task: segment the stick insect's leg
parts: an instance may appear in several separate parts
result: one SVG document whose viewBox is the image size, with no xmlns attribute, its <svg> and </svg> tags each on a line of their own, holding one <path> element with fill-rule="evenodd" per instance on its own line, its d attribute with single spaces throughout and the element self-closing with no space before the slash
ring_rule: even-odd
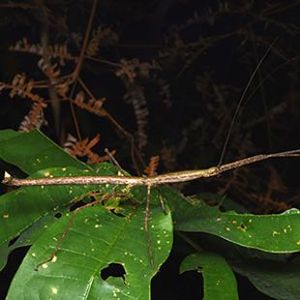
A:
<svg viewBox="0 0 300 300">
<path fill-rule="evenodd" d="M 148 184 L 147 187 L 146 206 L 145 210 L 144 227 L 145 232 L 147 240 L 147 249 L 150 261 L 151 266 L 154 266 L 154 262 L 152 244 L 151 238 L 149 230 L 149 222 L 151 214 L 150 208 L 151 188 L 151 184 Z M 108 149 L 105 149 L 106 154 L 109 156 L 112 163 L 116 165 L 120 172 L 124 174 L 125 175 L 123 170 L 119 163 Z"/>
<path fill-rule="evenodd" d="M 145 231 L 148 231 L 148 225 L 150 217 L 150 205 L 151 189 L 151 185 L 147 185 L 147 194 L 146 203 L 145 214 L 144 227 Z"/>
<path fill-rule="evenodd" d="M 110 160 L 118 169 L 121 173 L 125 175 L 124 172 L 123 168 L 121 166 L 117 160 L 114 156 L 112 152 L 110 152 L 106 147 L 104 150 L 105 152 L 108 156 Z"/>
<path fill-rule="evenodd" d="M 55 246 L 55 248 L 48 258 L 42 261 L 35 267 L 35 271 L 39 271 L 38 270 L 41 266 L 50 262 L 55 262 L 57 258 L 57 254 L 60 250 L 62 245 L 66 238 L 67 234 L 72 226 L 74 222 L 76 216 L 79 209 L 76 209 L 72 215 L 71 216 L 63 232 L 59 238 Z"/>
<path fill-rule="evenodd" d="M 157 190 L 158 192 L 158 196 L 160 203 L 162 209 L 165 214 L 168 214 L 169 213 L 169 209 L 166 205 L 162 195 L 159 189 Z"/>
<path fill-rule="evenodd" d="M 100 200 L 95 200 L 95 201 L 88 203 L 83 206 L 76 208 L 71 215 L 70 218 L 67 223 L 64 230 L 58 240 L 53 251 L 48 258 L 40 262 L 35 268 L 36 272 L 43 265 L 50 262 L 54 262 L 56 261 L 58 252 L 61 250 L 61 247 L 64 242 L 66 238 L 68 233 L 72 226 L 79 211 L 87 207 L 93 206 L 101 202 Z"/>
<path fill-rule="evenodd" d="M 144 227 L 145 233 L 147 237 L 147 243 L 148 253 L 150 261 L 151 266 L 154 266 L 154 259 L 153 254 L 152 243 L 150 234 L 149 229 L 149 223 L 151 215 L 150 206 L 151 189 L 151 185 L 149 183 L 147 186 L 147 192 L 146 205 L 145 212 Z"/>
</svg>

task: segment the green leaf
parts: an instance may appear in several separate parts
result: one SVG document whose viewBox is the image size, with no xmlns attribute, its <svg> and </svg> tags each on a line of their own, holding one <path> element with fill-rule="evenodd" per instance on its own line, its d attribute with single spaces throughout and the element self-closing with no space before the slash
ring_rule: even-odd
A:
<svg viewBox="0 0 300 300">
<path fill-rule="evenodd" d="M 54 213 L 58 212 L 60 207 L 65 206 L 73 202 L 77 201 L 84 195 L 91 191 L 98 191 L 104 193 L 107 191 L 111 193 L 111 187 L 106 187 L 102 185 L 101 187 L 93 185 L 77 186 L 67 185 L 69 186 L 42 186 L 26 187 L 15 190 L 0 197 L 0 245 L 6 242 L 20 234 L 24 230 L 45 215 L 49 213 Z M 96 173 L 89 170 L 81 170 L 73 168 L 54 168 L 40 171 L 36 173 L 31 177 L 60 176 L 96 174 Z"/>
<path fill-rule="evenodd" d="M 216 203 L 215 205 L 221 208 L 226 211 L 234 211 L 240 213 L 247 213 L 248 211 L 240 204 L 234 201 L 225 195 L 221 195 L 212 193 L 199 193 L 196 195 L 192 197 L 196 199 L 196 202 L 198 198 L 199 199 L 203 200 L 207 203 L 212 203 L 210 202 Z"/>
<path fill-rule="evenodd" d="M 72 166 L 78 168 L 90 168 L 83 163 L 69 155 L 61 148 L 53 142 L 41 132 L 37 130 L 32 131 L 28 133 L 22 132 L 22 133 L 11 130 L 0 130 L 0 159 L 17 166 L 23 171 L 28 174 L 30 174 L 39 170 L 48 168 Z"/>
<path fill-rule="evenodd" d="M 53 215 L 66 211 L 67 207 L 81 199 L 90 192 L 96 191 L 101 195 L 109 194 L 113 192 L 122 190 L 122 186 L 103 185 L 99 186 L 97 185 L 75 186 L 70 185 L 66 186 L 37 186 L 20 188 L 9 193 L 0 196 L 0 265 L 3 267 L 7 259 L 7 255 L 15 248 L 24 245 L 25 239 L 28 245 L 35 240 L 43 230 L 53 222 Z M 34 178 L 48 176 L 92 175 L 100 175 L 115 174 L 116 170 L 111 164 L 103 164 L 103 166 L 96 171 L 86 170 L 82 170 L 70 167 L 64 168 L 53 168 L 39 171 L 30 176 Z M 13 247 L 8 247 L 8 242 L 19 235 L 21 235 Z"/>
<path fill-rule="evenodd" d="M 150 283 L 151 279 L 168 256 L 172 245 L 172 222 L 170 214 L 164 214 L 160 208 L 153 209 L 149 226 L 149 236 L 144 230 L 144 214 L 142 208 L 126 213 L 125 217 L 115 215 L 101 206 L 97 206 L 83 208 L 61 219 L 49 228 L 30 249 L 17 273 L 9 290 L 7 299 L 38 299 L 56 299 L 148 299 L 150 294 Z M 101 276 L 101 271 L 113 263 L 122 265 L 125 271 L 124 277 L 108 277 L 105 281 Z M 149 250 L 151 249 L 153 264 L 150 263 Z"/>
<path fill-rule="evenodd" d="M 204 232 L 216 235 L 234 243 L 249 248 L 253 248 L 268 252 L 277 253 L 291 253 L 300 251 L 300 211 L 296 209 L 289 210 L 281 214 L 271 215 L 239 214 L 233 211 L 227 212 L 222 212 L 216 207 L 211 207 L 201 201 L 195 201 L 191 204 L 187 199 L 177 192 L 168 188 L 162 188 L 161 191 L 165 198 L 170 200 L 168 202 L 173 212 L 173 217 L 175 224 L 175 230 L 190 232 Z"/>
<path fill-rule="evenodd" d="M 30 226 L 27 230 L 23 231 L 20 235 L 13 243 L 7 242 L 3 243 L 0 247 L 0 270 L 1 270 L 5 267 L 9 253 L 13 251 L 15 249 L 20 247 L 29 246 L 33 244 L 45 229 L 46 231 L 47 229 L 53 222 L 57 221 L 57 220 L 54 215 L 49 214 L 39 219 Z"/>
<path fill-rule="evenodd" d="M 33 244 L 38 238 L 42 232 L 48 228 L 51 224 L 57 221 L 57 219 L 53 213 L 53 215 L 49 214 L 42 217 L 32 224 L 27 230 L 23 231 L 13 244 L 9 247 L 10 251 L 10 252 L 15 249 L 20 247 L 29 246 Z"/>
<path fill-rule="evenodd" d="M 204 281 L 204 300 L 214 300 L 218 299 L 227 300 L 231 300 L 238 299 L 237 283 L 234 274 L 224 258 L 216 253 L 208 252 L 202 252 L 198 253 L 192 254 L 185 258 L 181 264 L 180 269 L 180 274 L 187 271 L 196 270 L 202 273 Z"/>
<path fill-rule="evenodd" d="M 5 243 L 0 246 L 0 271 L 4 268 L 7 262 L 8 256 L 10 252 L 9 246 L 9 242 Z"/>
<path fill-rule="evenodd" d="M 232 264 L 235 271 L 247 277 L 255 287 L 263 293 L 269 296 L 279 300 L 290 300 L 299 299 L 300 291 L 299 279 L 300 277 L 300 262 L 299 257 L 297 261 L 280 262 L 256 260 L 250 260 L 246 262 L 240 261 L 238 264 L 236 261 Z"/>
<path fill-rule="evenodd" d="M 119 294 L 131 298 L 148 298 L 150 291 L 150 281 L 169 254 L 172 244 L 172 223 L 170 214 L 164 214 L 160 208 L 153 209 L 149 226 L 149 234 L 144 231 L 145 216 L 142 208 L 135 208 L 145 200 L 145 188 L 132 188 L 125 186 L 114 186 L 108 185 L 40 186 L 19 188 L 0 197 L 0 229 L 1 263 L 5 263 L 8 253 L 16 247 L 33 244 L 18 272 L 10 289 L 9 298 L 31 299 L 39 295 L 43 298 L 49 299 L 58 292 L 66 299 L 76 298 L 80 295 L 88 294 L 90 299 L 99 299 L 98 292 L 102 299 L 112 299 Z M 35 178 L 43 177 L 97 175 L 115 175 L 118 171 L 110 164 L 104 163 L 91 168 L 71 157 L 41 133 L 37 131 L 21 133 L 8 130 L 0 132 L 0 158 L 15 165 Z M 101 205 L 83 208 L 70 214 L 65 213 L 71 205 L 89 195 L 89 192 L 98 192 L 97 200 L 115 199 L 108 207 L 121 214 L 134 208 L 130 215 L 123 217 L 115 215 Z M 121 278 L 110 277 L 105 280 L 101 278 L 100 272 L 112 263 L 121 263 L 125 269 L 125 284 Z M 37 271 L 33 270 L 42 261 L 56 252 L 56 247 L 60 247 L 57 253 L 58 262 L 49 262 L 49 268 L 45 268 L 45 263 Z M 122 201 L 130 200 L 126 210 L 116 207 Z M 13 245 L 8 246 L 8 241 L 20 235 Z M 63 212 L 60 219 L 54 218 L 54 214 Z M 91 253 L 84 253 L 89 245 Z"/>
</svg>

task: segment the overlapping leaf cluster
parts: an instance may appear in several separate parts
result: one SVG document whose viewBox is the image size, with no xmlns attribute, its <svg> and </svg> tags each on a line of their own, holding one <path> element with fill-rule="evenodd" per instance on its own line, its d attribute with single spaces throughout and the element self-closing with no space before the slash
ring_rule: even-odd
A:
<svg viewBox="0 0 300 300">
<path fill-rule="evenodd" d="M 224 253 L 225 259 L 220 254 L 207 251 L 200 251 L 201 244 L 196 253 L 187 256 L 181 265 L 180 272 L 195 270 L 203 272 L 205 299 L 237 299 L 237 285 L 233 270 L 247 276 L 257 288 L 270 295 L 280 295 L 281 299 L 292 299 L 298 288 L 291 279 L 299 273 L 296 260 L 290 270 L 285 260 L 273 262 L 271 272 L 261 254 L 255 256 L 237 249 L 251 248 L 266 252 L 284 254 L 300 252 L 300 211 L 293 209 L 279 215 L 263 215 L 241 214 L 231 211 L 223 212 L 217 207 L 210 207 L 201 200 L 192 202 L 169 186 L 153 190 L 150 222 L 146 233 L 144 229 L 145 216 L 144 211 L 145 189 L 106 185 L 99 186 L 93 185 L 73 186 L 46 186 L 24 187 L 10 191 L 0 197 L 0 240 L 1 266 L 4 267 L 9 253 L 16 248 L 31 245 L 10 286 L 7 299 L 33 299 L 37 297 L 44 299 L 70 299 L 74 298 L 93 299 L 146 299 L 150 297 L 150 281 L 168 257 L 173 246 L 173 234 L 177 232 L 205 232 L 228 241 L 232 253 L 238 254 L 234 257 Z M 27 133 L 5 130 L 0 132 L 0 158 L 31 177 L 87 175 L 114 175 L 118 170 L 111 164 L 103 163 L 93 168 L 73 158 L 38 131 Z M 115 277 L 103 275 L 104 270 L 116 264 L 122 267 L 124 275 Z M 281 278 L 280 284 L 273 288 L 265 287 L 277 278 Z M 161 209 L 158 199 L 165 201 L 170 210 L 166 211 Z M 282 268 L 287 271 L 281 274 L 276 270 Z"/>
</svg>

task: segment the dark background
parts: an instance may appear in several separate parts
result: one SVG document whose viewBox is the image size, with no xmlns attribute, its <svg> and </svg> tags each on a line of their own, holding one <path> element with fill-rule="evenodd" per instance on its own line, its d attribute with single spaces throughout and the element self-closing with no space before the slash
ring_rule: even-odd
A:
<svg viewBox="0 0 300 300">
<path fill-rule="evenodd" d="M 275 152 L 300 148 L 300 104 L 299 65 L 300 1 L 256 1 L 130 0 L 106 1 L 98 3 L 92 23 L 89 41 L 94 36 L 97 28 L 108 33 L 101 36 L 98 49 L 85 56 L 79 77 L 96 99 L 107 98 L 102 107 L 109 113 L 109 117 L 100 117 L 73 104 L 76 94 L 82 90 L 80 83 L 72 84 L 66 98 L 59 97 L 59 109 L 53 107 L 53 98 L 48 87 L 33 89 L 49 105 L 44 111 L 44 122 L 40 129 L 62 146 L 66 141 L 69 133 L 79 141 L 86 138 L 91 139 L 100 134 L 100 142 L 92 148 L 94 152 L 103 155 L 105 147 L 116 151 L 116 157 L 122 167 L 134 174 L 141 174 L 152 155 L 160 155 L 159 173 L 178 170 L 204 168 L 218 164 L 226 138 L 236 109 L 249 80 L 262 57 L 266 55 L 247 91 L 234 124 L 222 163 L 261 153 Z M 15 75 L 24 73 L 28 79 L 36 81 L 48 79 L 37 65 L 41 55 L 17 50 L 15 44 L 25 37 L 30 45 L 41 45 L 43 36 L 48 38 L 48 45 L 66 44 L 69 52 L 75 58 L 79 57 L 94 1 L 41 1 L 0 1 L 0 29 L 1 39 L 0 72 L 1 90 L 0 129 L 12 128 L 17 130 L 32 106 L 32 101 L 22 97 L 10 97 L 11 83 Z M 292 207 L 299 207 L 298 170 L 300 166 L 299 159 L 288 158 L 259 164 L 255 166 L 238 170 L 215 179 L 178 186 L 186 194 L 209 192 L 229 195 L 235 201 L 254 213 L 269 213 L 280 212 Z M 193 273 L 177 276 L 178 267 L 185 252 L 185 245 L 180 245 L 182 250 L 172 254 L 153 282 L 153 299 L 159 299 L 166 295 L 173 299 L 199 299 L 200 276 Z M 239 276 L 240 299 L 271 299 L 256 291 L 246 278 Z M 51 64 L 57 63 L 62 76 L 71 74 L 76 66 L 76 60 L 66 60 L 64 65 L 59 64 L 59 58 L 51 58 Z M 21 257 L 20 251 L 10 256 L 10 262 L 1 279 L 1 289 L 5 292 L 2 278 L 8 282 L 17 260 Z M 135 63 L 134 78 L 120 74 L 121 60 L 131 62 Z"/>
</svg>

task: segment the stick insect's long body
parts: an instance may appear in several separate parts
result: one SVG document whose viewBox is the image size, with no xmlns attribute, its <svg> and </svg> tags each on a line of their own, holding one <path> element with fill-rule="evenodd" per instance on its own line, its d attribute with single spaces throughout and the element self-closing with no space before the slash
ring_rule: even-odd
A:
<svg viewBox="0 0 300 300">
<path fill-rule="evenodd" d="M 213 167 L 206 169 L 181 171 L 168 173 L 151 177 L 119 176 L 82 176 L 60 177 L 55 177 L 51 178 L 47 177 L 35 179 L 23 179 L 11 178 L 4 180 L 4 183 L 13 186 L 25 186 L 48 185 L 77 185 L 102 184 L 133 185 L 131 186 L 138 185 L 153 186 L 158 185 L 190 181 L 203 178 L 213 177 L 227 171 L 231 170 L 260 161 L 272 158 L 285 157 L 300 156 L 300 149 L 295 150 L 269 154 L 263 154 L 257 155 L 219 166 Z"/>
</svg>

